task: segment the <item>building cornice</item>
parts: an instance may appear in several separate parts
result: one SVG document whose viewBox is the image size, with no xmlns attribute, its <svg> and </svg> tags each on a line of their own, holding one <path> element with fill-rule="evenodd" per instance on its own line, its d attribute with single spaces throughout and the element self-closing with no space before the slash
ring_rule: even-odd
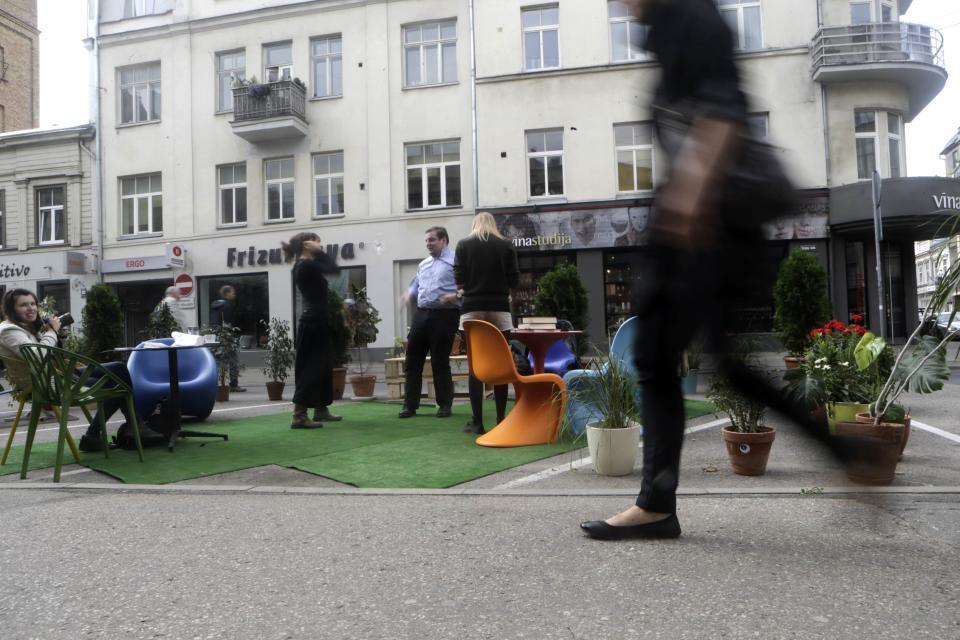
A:
<svg viewBox="0 0 960 640">
<path fill-rule="evenodd" d="M 83 138 L 93 138 L 95 134 L 95 128 L 93 124 L 85 124 L 70 127 L 54 129 L 33 129 L 10 132 L 0 134 L 0 151 L 6 148 L 38 144 L 48 144 L 70 142 Z"/>
<path fill-rule="evenodd" d="M 16 25 L 38 37 L 40 36 L 40 32 L 37 26 L 27 23 L 6 11 L 0 9 L 0 16 L 7 19 L 16 24 Z"/>
</svg>

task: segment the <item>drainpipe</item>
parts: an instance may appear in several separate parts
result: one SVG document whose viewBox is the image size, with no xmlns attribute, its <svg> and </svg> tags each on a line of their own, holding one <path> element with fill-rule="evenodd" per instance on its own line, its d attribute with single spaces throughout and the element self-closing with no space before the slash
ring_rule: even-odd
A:
<svg viewBox="0 0 960 640">
<path fill-rule="evenodd" d="M 474 0 L 468 0 L 470 40 L 471 114 L 472 173 L 474 207 L 475 213 L 479 210 L 478 157 L 478 151 L 477 147 L 478 139 L 477 109 L 476 73 L 475 16 L 475 9 Z"/>
<path fill-rule="evenodd" d="M 92 46 L 93 60 L 94 122 L 96 141 L 96 155 L 93 169 L 95 185 L 95 200 L 94 207 L 97 221 L 95 239 L 97 270 L 97 283 L 101 285 L 104 281 L 102 266 L 103 258 L 103 236 L 104 230 L 102 157 L 103 149 L 103 137 L 101 129 L 101 101 L 99 44 L 100 0 L 95 0 L 93 41 Z"/>
</svg>

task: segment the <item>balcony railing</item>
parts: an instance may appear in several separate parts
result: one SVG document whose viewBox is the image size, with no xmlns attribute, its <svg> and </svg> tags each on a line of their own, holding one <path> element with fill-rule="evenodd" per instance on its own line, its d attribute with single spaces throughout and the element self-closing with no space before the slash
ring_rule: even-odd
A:
<svg viewBox="0 0 960 640">
<path fill-rule="evenodd" d="M 944 67 L 943 48 L 943 35 L 937 30 L 926 26 L 900 22 L 888 22 L 821 28 L 813 40 L 813 68 L 815 73 L 821 67 L 841 65 L 856 65 L 876 63 L 898 63 L 911 62 Z"/>
<path fill-rule="evenodd" d="M 305 110 L 305 87 L 301 84 L 288 80 L 283 80 L 260 85 L 254 85 L 238 87 L 233 89 L 234 110 L 234 122 L 246 122 L 277 117 L 294 116 L 306 123 Z"/>
</svg>

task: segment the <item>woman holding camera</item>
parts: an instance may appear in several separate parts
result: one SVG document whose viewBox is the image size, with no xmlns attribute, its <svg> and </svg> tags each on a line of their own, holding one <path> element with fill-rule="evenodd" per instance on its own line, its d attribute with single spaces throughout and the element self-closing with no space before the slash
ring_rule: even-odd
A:
<svg viewBox="0 0 960 640">
<path fill-rule="evenodd" d="M 61 318 L 53 316 L 44 320 L 39 317 L 38 299 L 32 291 L 18 288 L 5 292 L 2 302 L 4 320 L 0 325 L 0 354 L 7 368 L 7 377 L 17 390 L 31 389 L 32 384 L 28 367 L 20 352 L 20 346 L 28 344 L 40 344 L 54 347 L 58 346 L 58 334 L 61 327 Z M 79 444 L 80 450 L 86 452 L 102 451 L 104 446 L 100 433 L 99 412 L 93 419 Z M 120 398 L 104 401 L 103 408 L 105 422 L 119 409 L 123 410 L 126 420 L 131 421 Z M 101 365 L 130 384 L 130 375 L 123 362 L 108 362 Z"/>
</svg>

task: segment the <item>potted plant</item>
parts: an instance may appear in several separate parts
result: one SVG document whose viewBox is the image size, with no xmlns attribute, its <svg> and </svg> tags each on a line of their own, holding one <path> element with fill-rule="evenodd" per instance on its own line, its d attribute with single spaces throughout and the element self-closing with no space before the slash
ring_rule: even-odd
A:
<svg viewBox="0 0 960 640">
<path fill-rule="evenodd" d="M 111 286 L 104 284 L 95 284 L 87 290 L 86 303 L 82 311 L 82 322 L 84 329 L 84 345 L 82 353 L 100 362 L 105 362 L 114 359 L 116 355 L 108 350 L 124 345 L 123 314 L 118 297 Z M 96 331 L 85 329 L 96 327 Z"/>
<path fill-rule="evenodd" d="M 269 324 L 261 319 L 262 324 L 266 325 L 268 338 L 266 346 L 267 351 L 264 362 L 263 373 L 270 379 L 266 384 L 267 393 L 269 400 L 274 401 L 282 400 L 282 395 L 289 370 L 294 360 L 294 345 L 290 336 L 290 325 L 288 321 L 272 317 Z"/>
<path fill-rule="evenodd" d="M 550 316 L 569 321 L 575 329 L 583 331 L 576 343 L 577 356 L 584 355 L 586 348 L 586 330 L 589 319 L 587 292 L 581 280 L 577 267 L 572 264 L 560 264 L 537 280 L 537 290 L 534 302 L 536 313 L 543 316 Z"/>
<path fill-rule="evenodd" d="M 578 404 L 590 413 L 585 429 L 588 447 L 595 471 L 600 475 L 619 476 L 630 474 L 635 466 L 641 432 L 637 382 L 636 377 L 627 364 L 618 359 L 599 354 L 591 359 L 586 373 L 570 383 L 567 390 L 568 408 Z M 572 427 L 570 412 L 565 412 L 561 427 L 566 431 Z"/>
<path fill-rule="evenodd" d="M 377 325 L 381 319 L 378 311 L 369 301 L 365 287 L 359 289 L 351 285 L 351 299 L 346 300 L 348 325 L 353 338 L 352 342 L 357 351 L 358 374 L 350 377 L 350 381 L 355 398 L 372 398 L 377 376 L 364 372 L 364 357 L 367 345 L 375 341 L 378 333 Z"/>
<path fill-rule="evenodd" d="M 201 333 L 205 335 L 212 335 L 216 336 L 216 341 L 208 345 L 216 361 L 218 385 L 216 401 L 221 402 L 229 401 L 229 377 L 230 363 L 237 357 L 239 346 L 239 329 L 225 324 L 203 327 Z"/>
<path fill-rule="evenodd" d="M 342 399 L 346 383 L 346 366 L 350 359 L 350 348 L 352 340 L 351 331 L 348 322 L 343 299 L 334 289 L 328 289 L 327 320 L 331 339 L 333 367 L 333 398 L 337 400 Z"/>
<path fill-rule="evenodd" d="M 744 395 L 722 374 L 717 374 L 711 382 L 706 396 L 719 410 L 728 413 L 731 424 L 722 428 L 721 433 L 734 473 L 751 476 L 764 474 L 775 437 L 775 430 L 762 424 L 766 408 L 764 404 Z M 742 366 L 749 366 L 751 358 L 751 347 L 748 341 L 742 340 L 733 349 L 729 357 L 737 359 Z"/>
<path fill-rule="evenodd" d="M 145 331 L 147 338 L 169 338 L 174 331 L 181 331 L 182 329 L 172 310 L 165 302 L 161 301 L 153 311 L 149 315 Z"/>
<path fill-rule="evenodd" d="M 827 293 L 827 279 L 826 272 L 813 255 L 801 250 L 795 250 L 782 263 L 774 289 L 774 326 L 788 354 L 785 358 L 786 368 L 793 368 L 799 365 L 799 360 L 810 341 L 810 330 L 823 324 L 831 316 L 831 308 Z"/>
</svg>

